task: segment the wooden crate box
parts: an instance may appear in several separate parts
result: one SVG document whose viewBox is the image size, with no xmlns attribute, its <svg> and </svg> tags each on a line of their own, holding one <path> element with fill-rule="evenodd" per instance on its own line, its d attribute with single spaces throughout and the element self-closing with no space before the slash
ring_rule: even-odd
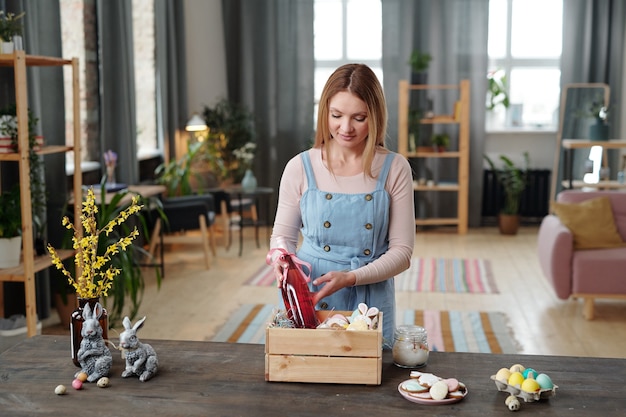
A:
<svg viewBox="0 0 626 417">
<path fill-rule="evenodd" d="M 326 329 L 267 328 L 265 350 L 265 381 L 328 383 L 380 385 L 382 373 L 382 338 L 383 316 L 381 311 L 377 330 L 353 331 Z M 329 314 L 340 313 L 350 317 L 351 312 L 317 311 L 320 322 Z"/>
</svg>

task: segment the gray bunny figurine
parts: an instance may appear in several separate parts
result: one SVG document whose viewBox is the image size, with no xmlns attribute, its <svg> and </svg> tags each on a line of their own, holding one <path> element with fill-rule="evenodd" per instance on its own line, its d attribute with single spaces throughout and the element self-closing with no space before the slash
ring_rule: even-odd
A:
<svg viewBox="0 0 626 417">
<path fill-rule="evenodd" d="M 144 324 L 146 317 L 138 321 L 132 326 L 130 319 L 126 316 L 123 320 L 123 325 L 125 329 L 120 335 L 120 341 L 119 345 L 122 350 L 126 363 L 126 367 L 121 376 L 125 378 L 134 374 L 139 376 L 139 380 L 144 382 L 150 379 L 157 373 L 158 367 L 158 361 L 156 353 L 152 346 L 148 344 L 141 343 L 137 337 L 136 333 Z"/>
<path fill-rule="evenodd" d="M 81 330 L 82 339 L 77 354 L 78 361 L 81 366 L 81 371 L 76 373 L 76 377 L 82 372 L 87 373 L 87 381 L 94 382 L 104 376 L 108 376 L 113 362 L 112 355 L 103 338 L 103 330 L 99 322 L 99 319 L 103 312 L 103 308 L 100 303 L 96 303 L 92 310 L 89 304 L 85 305 L 82 313 L 84 320 Z"/>
</svg>

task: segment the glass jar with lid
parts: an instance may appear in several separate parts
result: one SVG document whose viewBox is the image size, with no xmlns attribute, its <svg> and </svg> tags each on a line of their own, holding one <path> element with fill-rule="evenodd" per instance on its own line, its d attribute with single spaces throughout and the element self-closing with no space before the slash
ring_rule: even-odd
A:
<svg viewBox="0 0 626 417">
<path fill-rule="evenodd" d="M 394 333 L 394 342 L 392 351 L 394 364 L 400 367 L 409 368 L 415 368 L 423 366 L 427 363 L 429 352 L 427 337 L 427 332 L 424 327 L 416 325 L 402 325 L 397 327 Z"/>
</svg>

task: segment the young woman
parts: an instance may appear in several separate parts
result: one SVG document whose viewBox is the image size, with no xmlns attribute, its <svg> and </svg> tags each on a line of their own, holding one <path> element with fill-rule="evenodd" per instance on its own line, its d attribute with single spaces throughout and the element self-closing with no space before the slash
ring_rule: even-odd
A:
<svg viewBox="0 0 626 417">
<path fill-rule="evenodd" d="M 278 206 L 271 241 L 271 248 L 281 247 L 312 266 L 311 283 L 316 309 L 353 311 L 362 302 L 383 312 L 383 335 L 387 347 L 391 347 L 395 325 L 395 303 L 394 276 L 409 267 L 413 249 L 415 228 L 412 177 L 410 165 L 404 157 L 385 149 L 387 111 L 383 90 L 376 76 L 370 68 L 361 64 L 347 64 L 337 69 L 328 79 L 320 99 L 317 128 L 314 146 L 291 159 L 285 167 L 280 184 Z M 274 266 L 279 288 L 282 284 L 282 265 L 275 262 Z M 300 232 L 302 236 L 302 244 L 297 248 Z"/>
</svg>

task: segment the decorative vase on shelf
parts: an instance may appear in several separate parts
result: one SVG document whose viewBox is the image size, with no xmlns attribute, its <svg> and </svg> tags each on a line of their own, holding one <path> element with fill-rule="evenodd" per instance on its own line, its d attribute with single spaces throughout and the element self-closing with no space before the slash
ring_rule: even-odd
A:
<svg viewBox="0 0 626 417">
<path fill-rule="evenodd" d="M 0 268 L 12 268 L 18 266 L 20 263 L 22 240 L 22 236 L 17 236 L 10 238 L 0 238 Z"/>
<path fill-rule="evenodd" d="M 18 51 L 22 51 L 23 49 L 23 39 L 21 35 L 14 35 L 13 38 L 13 46 L 14 50 Z"/>
<path fill-rule="evenodd" d="M 604 120 L 600 118 L 596 118 L 594 124 L 589 125 L 589 139 L 592 141 L 605 141 L 609 140 L 609 125 Z"/>
<path fill-rule="evenodd" d="M 257 181 L 251 169 L 247 169 L 242 180 L 241 185 L 245 192 L 246 191 L 250 191 L 254 190 L 257 186 Z"/>
<path fill-rule="evenodd" d="M 2 41 L 0 45 L 1 46 L 1 50 L 0 52 L 3 54 L 12 54 L 14 50 L 14 45 L 13 41 Z"/>
<path fill-rule="evenodd" d="M 71 357 L 75 365 L 79 367 L 81 366 L 77 357 L 78 352 L 82 339 L 81 332 L 82 328 L 82 324 L 84 321 L 83 314 L 83 310 L 86 304 L 89 304 L 93 310 L 95 306 L 99 301 L 99 297 L 93 298 L 84 298 L 78 297 L 78 307 L 72 312 L 70 322 Z M 99 319 L 99 322 L 103 330 L 103 334 L 102 335 L 104 340 L 108 339 L 108 312 L 103 307 L 103 312 Z"/>
</svg>

